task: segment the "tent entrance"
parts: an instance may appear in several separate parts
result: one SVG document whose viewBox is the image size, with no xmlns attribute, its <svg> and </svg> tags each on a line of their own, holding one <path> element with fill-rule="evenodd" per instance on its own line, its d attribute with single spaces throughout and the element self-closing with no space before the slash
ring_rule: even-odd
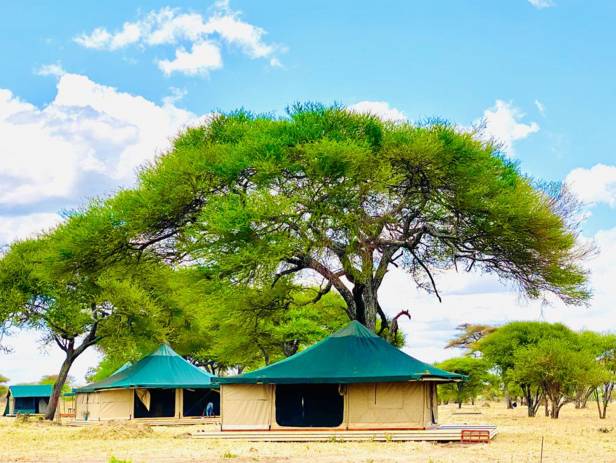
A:
<svg viewBox="0 0 616 463">
<path fill-rule="evenodd" d="M 344 400 L 337 384 L 293 384 L 291 385 L 276 385 L 275 393 L 276 421 L 279 426 L 298 427 L 336 427 L 342 425 L 344 410 Z"/>
<path fill-rule="evenodd" d="M 197 417 L 208 416 L 208 403 L 212 404 L 211 416 L 220 416 L 220 395 L 218 391 L 210 389 L 183 389 L 183 416 L 190 417 L 199 416 Z"/>
<path fill-rule="evenodd" d="M 139 396 L 137 390 L 133 391 L 134 397 L 134 418 L 140 418 L 175 417 L 175 399 L 176 389 L 148 389 L 149 397 L 149 410 Z"/>
<path fill-rule="evenodd" d="M 48 401 L 48 397 L 18 397 L 14 399 L 14 414 L 41 414 L 46 413 L 47 409 Z M 7 405 L 8 407 L 8 400 Z"/>
</svg>

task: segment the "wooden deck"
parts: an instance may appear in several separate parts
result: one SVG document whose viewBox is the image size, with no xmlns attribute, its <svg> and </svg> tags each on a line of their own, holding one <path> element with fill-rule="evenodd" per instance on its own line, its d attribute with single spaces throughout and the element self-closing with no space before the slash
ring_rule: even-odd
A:
<svg viewBox="0 0 616 463">
<path fill-rule="evenodd" d="M 145 424 L 152 426 L 175 426 L 198 425 L 220 425 L 220 417 L 216 416 L 214 417 L 200 417 L 170 418 L 144 418 L 125 420 L 121 419 L 113 420 L 90 421 L 80 420 L 72 420 L 68 421 L 64 420 L 65 424 L 72 426 L 86 426 L 101 425 L 113 423 Z"/>
<path fill-rule="evenodd" d="M 190 434 L 194 438 L 209 439 L 239 440 L 281 442 L 320 442 L 373 441 L 425 441 L 448 442 L 461 442 L 463 430 L 479 430 L 488 431 L 490 440 L 494 439 L 497 434 L 496 425 L 442 425 L 436 428 L 423 430 L 355 430 L 333 431 L 305 430 L 263 431 L 224 431 L 198 430 Z"/>
</svg>

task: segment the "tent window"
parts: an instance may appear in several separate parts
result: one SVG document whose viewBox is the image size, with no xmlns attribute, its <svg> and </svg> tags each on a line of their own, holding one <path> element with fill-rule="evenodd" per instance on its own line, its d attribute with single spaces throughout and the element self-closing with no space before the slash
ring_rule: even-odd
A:
<svg viewBox="0 0 616 463">
<path fill-rule="evenodd" d="M 391 409 L 401 409 L 404 405 L 404 392 L 406 385 L 397 383 L 374 383 L 374 399 L 373 404 L 374 408 Z"/>
<path fill-rule="evenodd" d="M 141 418 L 174 417 L 175 413 L 175 389 L 149 389 L 150 397 L 150 404 L 149 411 L 137 395 L 137 391 L 134 391 L 134 418 Z"/>
<path fill-rule="evenodd" d="M 208 403 L 212 403 L 213 407 L 213 416 L 220 416 L 220 395 L 218 391 L 209 389 L 183 389 L 183 416 L 207 416 L 206 410 Z"/>
<path fill-rule="evenodd" d="M 337 427 L 343 423 L 344 400 L 337 384 L 295 384 L 293 385 L 276 385 L 276 421 L 280 426 L 299 427 Z"/>
</svg>

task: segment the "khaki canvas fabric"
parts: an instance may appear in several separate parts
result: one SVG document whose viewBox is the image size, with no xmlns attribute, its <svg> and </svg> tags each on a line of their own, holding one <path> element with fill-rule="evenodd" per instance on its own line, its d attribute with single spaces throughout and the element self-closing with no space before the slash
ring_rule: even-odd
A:
<svg viewBox="0 0 616 463">
<path fill-rule="evenodd" d="M 151 395 L 148 389 L 115 389 L 92 392 L 87 392 L 77 393 L 75 397 L 75 414 L 77 420 L 84 420 L 87 413 L 87 421 L 124 420 L 129 420 L 134 419 L 134 400 L 139 400 L 141 400 L 148 409 L 151 407 Z M 175 413 L 174 418 L 182 418 L 183 402 L 183 389 L 175 389 Z M 134 398 L 135 390 L 138 396 L 137 399 Z"/>
<path fill-rule="evenodd" d="M 238 430 L 245 429 L 258 430 L 269 429 L 272 422 L 273 400 L 273 385 L 249 384 L 235 384 L 221 386 L 221 404 L 222 426 L 222 430 Z"/>
<path fill-rule="evenodd" d="M 432 382 L 395 382 L 350 384 L 343 386 L 344 394 L 344 421 L 337 429 L 421 429 L 435 425 L 437 404 L 436 395 L 436 384 Z M 251 384 L 222 384 L 221 389 L 221 402 L 222 430 L 298 429 L 279 426 L 276 422 L 275 393 L 275 385 Z"/>
<path fill-rule="evenodd" d="M 87 418 L 88 421 L 98 421 L 124 419 L 131 419 L 133 414 L 133 389 L 125 389 L 123 390 L 111 390 L 77 394 L 76 397 L 76 418 L 82 420 Z"/>
<path fill-rule="evenodd" d="M 390 383 L 354 384 L 348 386 L 348 428 L 355 429 L 400 428 L 423 428 L 426 424 L 426 397 L 430 390 L 430 385 L 416 382 L 398 382 Z"/>
</svg>

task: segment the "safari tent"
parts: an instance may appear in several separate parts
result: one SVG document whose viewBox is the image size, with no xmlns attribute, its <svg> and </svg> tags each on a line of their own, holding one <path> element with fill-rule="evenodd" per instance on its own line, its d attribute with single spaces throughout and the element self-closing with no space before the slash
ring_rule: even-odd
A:
<svg viewBox="0 0 616 463">
<path fill-rule="evenodd" d="M 219 415 L 219 395 L 216 384 L 212 380 L 214 376 L 192 365 L 176 353 L 170 346 L 163 344 L 156 351 L 131 365 L 126 365 L 104 380 L 76 389 L 76 419 L 88 421 L 146 419 L 160 418 L 175 419 L 205 416 L 208 403 L 213 403 L 213 415 Z"/>
<path fill-rule="evenodd" d="M 222 430 L 293 430 L 310 428 L 341 430 L 427 429 L 437 425 L 437 383 L 464 381 L 464 376 L 437 369 L 406 354 L 353 320 L 349 325 L 312 346 L 284 360 L 243 375 L 219 378 L 221 398 Z"/>
<path fill-rule="evenodd" d="M 42 414 L 46 413 L 53 386 L 51 385 L 14 385 L 9 387 L 6 398 L 6 406 L 3 415 L 8 416 L 12 416 L 20 414 Z"/>
</svg>

